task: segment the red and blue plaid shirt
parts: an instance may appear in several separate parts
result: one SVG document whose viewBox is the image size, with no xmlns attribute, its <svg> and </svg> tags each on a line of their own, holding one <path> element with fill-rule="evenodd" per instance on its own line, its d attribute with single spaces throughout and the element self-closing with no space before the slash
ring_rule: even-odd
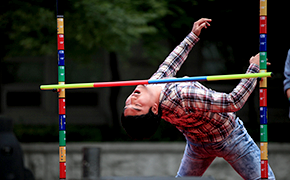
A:
<svg viewBox="0 0 290 180">
<path fill-rule="evenodd" d="M 160 103 L 162 111 L 162 118 L 172 124 L 188 138 L 200 142 L 218 142 L 222 140 L 230 134 L 236 126 L 235 119 L 236 117 L 235 112 L 241 109 L 252 92 L 255 88 L 257 82 L 255 77 L 250 79 L 242 79 L 230 94 L 213 91 L 204 86 L 198 82 L 167 83 L 164 87 L 160 96 Z M 191 49 L 199 39 L 199 38 L 192 33 L 190 33 L 170 54 L 160 66 L 157 72 L 149 79 L 160 79 L 175 76 L 187 57 Z M 255 73 L 259 72 L 259 68 L 256 64 L 251 64 L 246 73 Z"/>
</svg>

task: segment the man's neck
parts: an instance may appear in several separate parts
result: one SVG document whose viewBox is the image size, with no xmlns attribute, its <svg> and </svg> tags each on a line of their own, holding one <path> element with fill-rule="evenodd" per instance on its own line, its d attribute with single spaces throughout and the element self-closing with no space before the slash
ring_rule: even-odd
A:
<svg viewBox="0 0 290 180">
<path fill-rule="evenodd" d="M 159 100 L 161 92 L 163 88 L 161 85 L 149 85 L 145 86 L 147 87 L 149 91 L 151 91 L 152 94 L 155 102 L 158 104 L 159 104 Z"/>
</svg>

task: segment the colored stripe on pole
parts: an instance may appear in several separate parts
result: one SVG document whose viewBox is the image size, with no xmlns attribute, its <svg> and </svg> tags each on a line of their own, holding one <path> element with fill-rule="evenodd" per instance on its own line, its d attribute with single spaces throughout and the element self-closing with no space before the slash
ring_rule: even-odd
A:
<svg viewBox="0 0 290 180">
<path fill-rule="evenodd" d="M 263 89 L 265 88 L 262 89 L 262 88 L 259 90 L 260 100 L 260 107 L 267 107 L 267 89 Z"/>
<path fill-rule="evenodd" d="M 58 65 L 60 66 L 64 66 L 65 64 L 65 57 L 64 50 L 58 50 Z"/>
<path fill-rule="evenodd" d="M 59 98 L 65 98 L 65 89 L 59 89 Z M 63 85 L 66 83 L 64 82 L 59 82 L 59 85 Z"/>
<path fill-rule="evenodd" d="M 266 52 L 267 50 L 267 34 L 260 34 L 260 52 Z"/>
<path fill-rule="evenodd" d="M 267 124 L 267 120 L 268 116 L 267 111 L 267 107 L 260 107 L 260 123 L 261 125 L 266 124 Z"/>
<path fill-rule="evenodd" d="M 58 47 L 58 50 L 64 50 L 64 34 L 58 34 L 57 39 L 58 45 L 57 43 Z"/>
<path fill-rule="evenodd" d="M 64 115 L 66 111 L 65 106 L 65 99 L 63 98 L 59 98 L 59 115 Z"/>
<path fill-rule="evenodd" d="M 260 34 L 267 34 L 267 16 L 260 16 Z"/>
<path fill-rule="evenodd" d="M 59 178 L 62 179 L 66 179 L 66 162 L 60 162 L 59 165 Z"/>
<path fill-rule="evenodd" d="M 59 115 L 59 131 L 65 131 L 66 129 L 66 115 Z"/>
<path fill-rule="evenodd" d="M 66 146 L 66 131 L 64 130 L 60 131 L 59 132 L 59 146 Z"/>
<path fill-rule="evenodd" d="M 268 143 L 266 142 L 261 142 L 260 145 L 261 159 L 262 160 L 268 160 Z"/>
<path fill-rule="evenodd" d="M 64 18 L 59 17 L 58 19 L 57 17 L 57 34 L 64 34 Z"/>
<path fill-rule="evenodd" d="M 262 70 L 266 70 L 267 68 L 267 52 L 260 52 L 260 69 Z"/>
<path fill-rule="evenodd" d="M 61 82 L 65 82 L 65 66 L 58 66 L 58 81 Z"/>
<path fill-rule="evenodd" d="M 268 130 L 267 132 L 268 127 L 267 126 L 269 125 L 265 124 L 264 125 L 260 125 L 260 142 L 268 142 Z"/>
<path fill-rule="evenodd" d="M 59 149 L 59 162 L 66 162 L 66 147 L 64 146 L 60 146 Z"/>
<path fill-rule="evenodd" d="M 267 77 L 263 77 L 262 79 L 261 77 L 260 84 L 260 88 L 267 88 Z M 260 70 L 261 73 L 263 73 L 267 72 L 267 70 Z"/>
<path fill-rule="evenodd" d="M 40 88 L 41 90 L 45 90 L 62 89 L 60 88 L 69 89 L 92 88 L 108 87 L 121 86 L 131 86 L 143 84 L 148 84 L 169 83 L 179 82 L 192 81 L 207 81 L 228 80 L 241 79 L 250 78 L 267 77 L 271 77 L 273 73 L 269 72 L 265 72 L 267 73 L 260 73 L 240 74 L 226 75 L 206 76 L 199 76 L 195 77 L 177 78 L 160 79 L 150 80 L 136 80 L 128 81 L 108 82 L 87 83 L 81 83 L 67 84 L 59 85 L 55 84 L 51 85 L 41 85 Z"/>
<path fill-rule="evenodd" d="M 267 0 L 260 0 L 260 16 L 267 16 Z"/>
<path fill-rule="evenodd" d="M 268 160 L 261 160 L 261 178 L 264 179 L 268 179 Z"/>
</svg>

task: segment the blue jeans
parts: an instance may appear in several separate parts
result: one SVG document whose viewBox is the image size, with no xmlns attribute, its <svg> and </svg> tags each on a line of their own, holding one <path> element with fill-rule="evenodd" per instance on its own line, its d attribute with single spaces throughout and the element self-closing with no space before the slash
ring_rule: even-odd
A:
<svg viewBox="0 0 290 180">
<path fill-rule="evenodd" d="M 244 126 L 242 121 L 237 118 L 236 120 L 237 126 L 229 136 L 220 142 L 216 143 L 208 143 L 194 142 L 191 140 L 187 139 L 187 143 L 183 157 L 176 177 L 191 176 L 202 176 L 206 170 L 212 162 L 216 157 L 221 157 L 225 159 L 235 170 L 241 177 L 247 180 L 252 180 L 261 179 L 260 160 L 260 150 L 248 133 Z M 268 165 L 268 179 L 276 179 L 272 170 Z"/>
</svg>

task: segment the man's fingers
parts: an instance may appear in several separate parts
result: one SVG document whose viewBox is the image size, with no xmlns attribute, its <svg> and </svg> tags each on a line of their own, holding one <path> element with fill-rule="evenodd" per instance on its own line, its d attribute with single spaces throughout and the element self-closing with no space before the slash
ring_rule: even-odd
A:
<svg viewBox="0 0 290 180">
<path fill-rule="evenodd" d="M 202 23 L 199 28 L 202 29 L 203 28 L 207 28 L 206 23 Z"/>
<path fill-rule="evenodd" d="M 198 27 L 196 28 L 200 30 L 204 28 L 206 29 L 208 28 L 206 27 L 211 25 L 207 22 L 204 22 L 198 26 Z"/>
<path fill-rule="evenodd" d="M 269 62 L 268 63 L 268 58 L 266 59 L 268 67 L 270 65 L 272 64 Z"/>
<path fill-rule="evenodd" d="M 199 36 L 202 29 L 205 28 L 205 29 L 209 26 L 210 26 L 209 22 L 213 21 L 212 20 L 207 18 L 202 18 L 200 19 L 194 23 L 192 30 L 192 31 L 195 35 Z"/>
<path fill-rule="evenodd" d="M 212 20 L 207 18 L 203 18 L 199 19 L 199 20 L 195 22 L 195 25 L 199 27 L 200 26 L 204 27 L 207 26 L 205 25 L 210 26 L 209 22 L 213 21 Z"/>
<path fill-rule="evenodd" d="M 207 22 L 206 21 L 207 26 L 209 26 L 211 25 Z"/>
<path fill-rule="evenodd" d="M 202 18 L 197 21 L 196 22 L 197 24 L 201 24 L 206 22 L 207 23 L 212 21 L 212 19 L 206 18 Z"/>
</svg>

